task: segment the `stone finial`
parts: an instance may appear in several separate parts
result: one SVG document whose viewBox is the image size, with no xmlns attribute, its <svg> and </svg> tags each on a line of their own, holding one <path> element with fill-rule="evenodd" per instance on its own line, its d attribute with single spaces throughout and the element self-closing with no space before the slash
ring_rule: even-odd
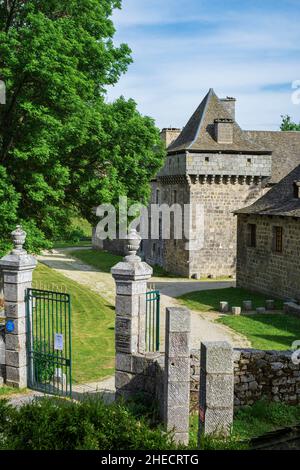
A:
<svg viewBox="0 0 300 470">
<path fill-rule="evenodd" d="M 127 255 L 124 257 L 125 261 L 130 262 L 134 262 L 141 261 L 141 258 L 138 256 L 136 254 L 140 246 L 141 241 L 141 237 L 140 236 L 135 229 L 131 229 L 127 237 L 126 248 Z"/>
<path fill-rule="evenodd" d="M 26 232 L 22 229 L 21 225 L 17 225 L 16 229 L 12 232 L 11 231 L 12 242 L 13 240 L 14 247 L 12 251 L 13 254 L 19 254 L 26 253 L 26 252 L 23 248 L 26 238 Z"/>
</svg>

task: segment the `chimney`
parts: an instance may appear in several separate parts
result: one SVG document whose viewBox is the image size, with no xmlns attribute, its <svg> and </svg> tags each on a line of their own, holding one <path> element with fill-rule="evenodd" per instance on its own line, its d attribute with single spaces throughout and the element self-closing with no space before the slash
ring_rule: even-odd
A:
<svg viewBox="0 0 300 470">
<path fill-rule="evenodd" d="M 161 134 L 160 133 L 162 141 L 165 143 L 167 149 L 171 144 L 171 143 L 175 141 L 180 134 L 181 133 L 181 129 L 177 128 L 173 128 L 169 127 L 171 128 L 166 128 L 162 129 Z"/>
<path fill-rule="evenodd" d="M 233 97 L 227 97 L 225 98 L 220 100 L 227 111 L 232 119 L 235 120 L 235 111 L 236 99 Z"/>
<path fill-rule="evenodd" d="M 215 137 L 216 141 L 220 144 L 232 144 L 233 142 L 233 126 L 234 120 L 232 119 L 215 119 L 214 123 L 215 129 Z"/>
</svg>

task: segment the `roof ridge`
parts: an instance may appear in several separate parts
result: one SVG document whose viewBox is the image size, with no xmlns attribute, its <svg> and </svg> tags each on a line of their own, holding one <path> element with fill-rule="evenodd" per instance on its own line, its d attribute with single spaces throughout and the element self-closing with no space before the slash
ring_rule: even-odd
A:
<svg viewBox="0 0 300 470">
<path fill-rule="evenodd" d="M 190 149 L 197 139 L 202 127 L 207 108 L 208 108 L 208 104 L 212 96 L 214 95 L 216 96 L 215 92 L 214 92 L 213 88 L 210 88 L 209 91 L 204 99 L 201 103 L 200 106 L 206 98 L 206 100 L 205 105 L 202 113 L 198 128 L 197 129 L 193 140 L 188 147 L 188 149 Z M 197 108 L 198 110 L 199 108 L 199 107 Z"/>
</svg>

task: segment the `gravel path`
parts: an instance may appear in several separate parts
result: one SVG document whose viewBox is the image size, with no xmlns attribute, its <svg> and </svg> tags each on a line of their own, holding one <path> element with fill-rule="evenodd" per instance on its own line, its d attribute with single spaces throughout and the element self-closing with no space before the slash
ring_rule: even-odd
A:
<svg viewBox="0 0 300 470">
<path fill-rule="evenodd" d="M 47 253 L 37 258 L 42 262 L 69 278 L 79 283 L 88 287 L 100 295 L 113 305 L 115 300 L 115 286 L 114 281 L 110 273 L 101 272 L 94 268 L 70 256 L 68 252 L 70 250 L 64 248 L 55 250 L 51 253 Z M 164 341 L 163 335 L 165 320 L 165 307 L 177 306 L 181 303 L 175 298 L 183 294 L 197 290 L 219 289 L 234 286 L 234 281 L 213 281 L 205 282 L 180 278 L 158 278 L 152 277 L 151 284 L 161 292 L 161 327 L 162 337 L 161 344 L 163 349 Z M 201 341 L 220 341 L 225 340 L 231 343 L 235 347 L 249 347 L 250 345 L 247 339 L 224 325 L 213 322 L 220 316 L 217 313 L 211 312 L 200 313 L 192 310 L 191 315 L 192 330 L 191 337 L 191 348 L 198 348 Z"/>
</svg>

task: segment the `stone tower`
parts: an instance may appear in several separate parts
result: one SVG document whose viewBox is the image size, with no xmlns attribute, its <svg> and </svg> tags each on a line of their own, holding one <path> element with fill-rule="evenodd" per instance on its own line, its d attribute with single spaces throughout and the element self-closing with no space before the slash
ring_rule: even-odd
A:
<svg viewBox="0 0 300 470">
<path fill-rule="evenodd" d="M 235 120 L 235 98 L 220 100 L 211 88 L 208 93 L 179 135 L 169 146 L 164 166 L 152 183 L 152 203 L 181 204 L 202 205 L 204 212 L 204 238 L 202 247 L 191 250 L 186 250 L 186 239 L 178 240 L 172 238 L 168 240 L 157 239 L 144 242 L 144 252 L 147 263 L 161 265 L 166 271 L 189 277 L 224 276 L 234 274 L 236 261 L 236 220 L 233 212 L 241 207 L 248 206 L 266 192 L 272 168 L 272 151 L 250 138 L 238 125 Z M 190 232 L 196 229 L 195 213 L 191 218 Z"/>
</svg>

